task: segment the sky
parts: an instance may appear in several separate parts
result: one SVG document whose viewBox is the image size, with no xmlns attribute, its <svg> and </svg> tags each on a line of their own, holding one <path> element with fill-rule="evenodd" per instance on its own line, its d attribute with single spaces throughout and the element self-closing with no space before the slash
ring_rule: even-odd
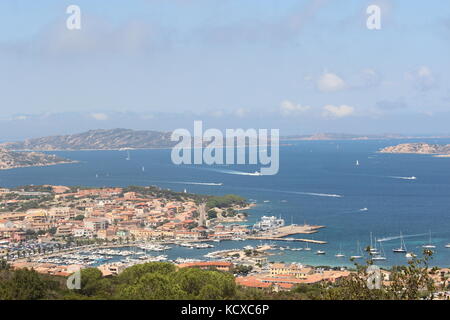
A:
<svg viewBox="0 0 450 320">
<path fill-rule="evenodd" d="M 172 130 L 178 128 L 192 128 L 194 120 L 204 120 L 204 128 L 278 128 L 282 135 L 328 132 L 366 134 L 396 133 L 401 134 L 450 134 L 450 2 L 439 0 L 206 0 L 39 0 L 5 0 L 0 2 L 0 141 L 48 135 L 74 133 L 91 129 L 116 127 L 153 130 Z M 81 11 L 81 30 L 69 30 L 65 24 L 69 16 L 65 11 L 69 5 L 77 5 Z M 369 15 L 366 11 L 371 4 L 380 7 L 381 30 L 369 30 L 366 24 Z"/>
</svg>

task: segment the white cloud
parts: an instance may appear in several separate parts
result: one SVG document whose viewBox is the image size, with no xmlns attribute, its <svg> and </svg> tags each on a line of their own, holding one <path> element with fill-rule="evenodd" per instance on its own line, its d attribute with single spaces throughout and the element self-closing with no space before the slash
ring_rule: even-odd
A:
<svg viewBox="0 0 450 320">
<path fill-rule="evenodd" d="M 215 118 L 220 118 L 224 116 L 224 112 L 220 110 L 214 110 L 210 115 Z"/>
<path fill-rule="evenodd" d="M 364 87 L 366 88 L 378 86 L 381 82 L 381 77 L 375 70 L 370 68 L 367 68 L 362 70 L 359 76 L 359 83 L 355 86 L 360 87 Z"/>
<path fill-rule="evenodd" d="M 435 87 L 437 83 L 434 75 L 432 71 L 429 67 L 425 66 L 420 67 L 414 71 L 406 74 L 407 79 L 412 81 L 415 87 L 421 91 L 427 91 Z"/>
<path fill-rule="evenodd" d="M 28 116 L 24 115 L 20 115 L 13 118 L 15 120 L 27 120 L 28 118 Z"/>
<path fill-rule="evenodd" d="M 249 111 L 243 108 L 240 108 L 236 110 L 235 109 L 234 113 L 237 117 L 242 118 L 246 116 L 248 112 Z"/>
<path fill-rule="evenodd" d="M 341 118 L 349 116 L 353 114 L 355 110 L 353 107 L 345 105 L 337 106 L 331 105 L 327 105 L 323 107 L 323 111 L 322 115 L 325 117 Z"/>
<path fill-rule="evenodd" d="M 280 111 L 281 115 L 286 116 L 296 115 L 307 112 L 307 111 L 311 109 L 311 107 L 309 106 L 303 106 L 299 104 L 295 104 L 290 101 L 286 100 L 281 103 L 280 107 Z"/>
<path fill-rule="evenodd" d="M 317 82 L 317 86 L 320 91 L 325 92 L 332 92 L 341 90 L 345 88 L 346 84 L 344 80 L 342 79 L 337 75 L 333 73 L 324 73 L 318 80 Z"/>
<path fill-rule="evenodd" d="M 108 115 L 107 115 L 104 113 L 92 113 L 91 112 L 90 117 L 96 120 L 103 121 L 104 121 L 109 119 Z"/>
</svg>

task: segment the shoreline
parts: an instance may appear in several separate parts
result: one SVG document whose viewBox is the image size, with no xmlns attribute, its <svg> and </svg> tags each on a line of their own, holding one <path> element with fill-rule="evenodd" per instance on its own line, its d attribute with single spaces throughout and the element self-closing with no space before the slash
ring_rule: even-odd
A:
<svg viewBox="0 0 450 320">
<path fill-rule="evenodd" d="M 80 161 L 76 160 L 72 160 L 74 161 L 65 161 L 54 163 L 42 164 L 30 165 L 16 166 L 5 168 L 0 168 L 0 170 L 9 170 L 22 168 L 39 167 L 45 167 L 58 165 L 63 164 L 67 164 L 80 163 Z"/>
</svg>

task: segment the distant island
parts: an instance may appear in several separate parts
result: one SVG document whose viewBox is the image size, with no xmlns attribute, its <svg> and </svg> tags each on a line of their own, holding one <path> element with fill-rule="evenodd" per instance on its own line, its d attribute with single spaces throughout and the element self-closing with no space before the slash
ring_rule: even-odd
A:
<svg viewBox="0 0 450 320">
<path fill-rule="evenodd" d="M 148 131 L 144 130 L 116 129 L 105 130 L 100 129 L 96 130 L 90 130 L 86 132 L 77 134 L 52 136 L 39 138 L 29 139 L 18 142 L 7 142 L 0 144 L 0 148 L 4 148 L 10 150 L 23 150 L 44 151 L 63 150 L 67 151 L 72 150 L 109 150 L 124 149 L 128 148 L 137 149 L 164 148 L 171 147 L 176 144 L 170 140 L 171 132 Z"/>
<path fill-rule="evenodd" d="M 406 144 L 401 144 L 394 146 L 389 146 L 378 151 L 381 153 L 387 153 L 408 154 L 427 154 L 434 155 L 437 157 L 450 157 L 450 145 L 444 145 L 421 143 L 404 143 Z"/>
<path fill-rule="evenodd" d="M 42 153 L 32 152 L 20 152 L 10 151 L 0 148 L 0 170 L 3 170 L 16 168 L 38 166 L 44 166 L 60 164 L 66 163 L 70 163 L 74 162 L 74 161 L 59 157 L 55 155 L 51 155 Z"/>
<path fill-rule="evenodd" d="M 348 134 L 344 133 L 316 133 L 318 134 L 304 135 L 294 135 L 286 136 L 282 137 L 282 140 L 294 140 L 292 141 L 301 140 L 305 141 L 326 140 L 375 140 L 396 139 L 400 139 L 411 138 L 396 134 L 391 134 L 369 135 Z"/>
<path fill-rule="evenodd" d="M 0 148 L 13 151 L 66 151 L 89 150 L 110 150 L 133 149 L 147 149 L 170 148 L 176 145 L 177 142 L 171 141 L 171 132 L 158 131 L 152 130 L 137 130 L 118 128 L 113 129 L 97 129 L 75 134 L 59 135 L 27 139 L 23 141 L 5 142 L 0 144 Z M 340 133 L 318 133 L 310 135 L 293 135 L 280 137 L 282 141 L 311 141 L 334 140 L 377 140 L 400 139 L 439 138 L 447 138 L 447 136 L 419 137 L 421 136 L 406 136 L 395 134 L 363 135 Z M 208 143 L 204 140 L 205 147 Z"/>
</svg>

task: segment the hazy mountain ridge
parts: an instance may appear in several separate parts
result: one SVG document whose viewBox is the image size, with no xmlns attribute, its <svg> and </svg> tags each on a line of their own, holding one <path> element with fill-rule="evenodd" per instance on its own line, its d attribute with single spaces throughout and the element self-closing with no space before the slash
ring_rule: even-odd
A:
<svg viewBox="0 0 450 320">
<path fill-rule="evenodd" d="M 0 148 L 0 170 L 24 167 L 39 166 L 55 165 L 56 164 L 69 163 L 73 162 L 73 161 L 59 157 L 55 155 L 50 155 L 42 153 L 34 152 L 19 152 L 11 151 Z"/>
<path fill-rule="evenodd" d="M 281 138 L 284 140 L 342 140 L 364 140 L 393 139 L 408 138 L 401 135 L 395 134 L 391 134 L 369 135 L 364 135 L 340 133 L 316 133 L 318 134 L 306 135 L 295 135 L 285 136 Z"/>
<path fill-rule="evenodd" d="M 11 150 L 37 150 L 41 151 L 62 150 L 105 150 L 127 148 L 134 148 L 138 149 L 172 147 L 175 143 L 170 140 L 170 133 L 165 132 L 124 129 L 113 129 L 109 130 L 97 129 L 77 134 L 52 136 L 30 139 L 19 142 L 7 142 L 0 145 L 2 147 Z"/>
<path fill-rule="evenodd" d="M 378 152 L 385 153 L 392 153 L 415 154 L 450 154 L 450 144 L 446 145 L 431 144 L 423 143 L 404 143 L 406 144 L 401 144 L 394 146 L 390 146 L 382 149 Z"/>
</svg>

